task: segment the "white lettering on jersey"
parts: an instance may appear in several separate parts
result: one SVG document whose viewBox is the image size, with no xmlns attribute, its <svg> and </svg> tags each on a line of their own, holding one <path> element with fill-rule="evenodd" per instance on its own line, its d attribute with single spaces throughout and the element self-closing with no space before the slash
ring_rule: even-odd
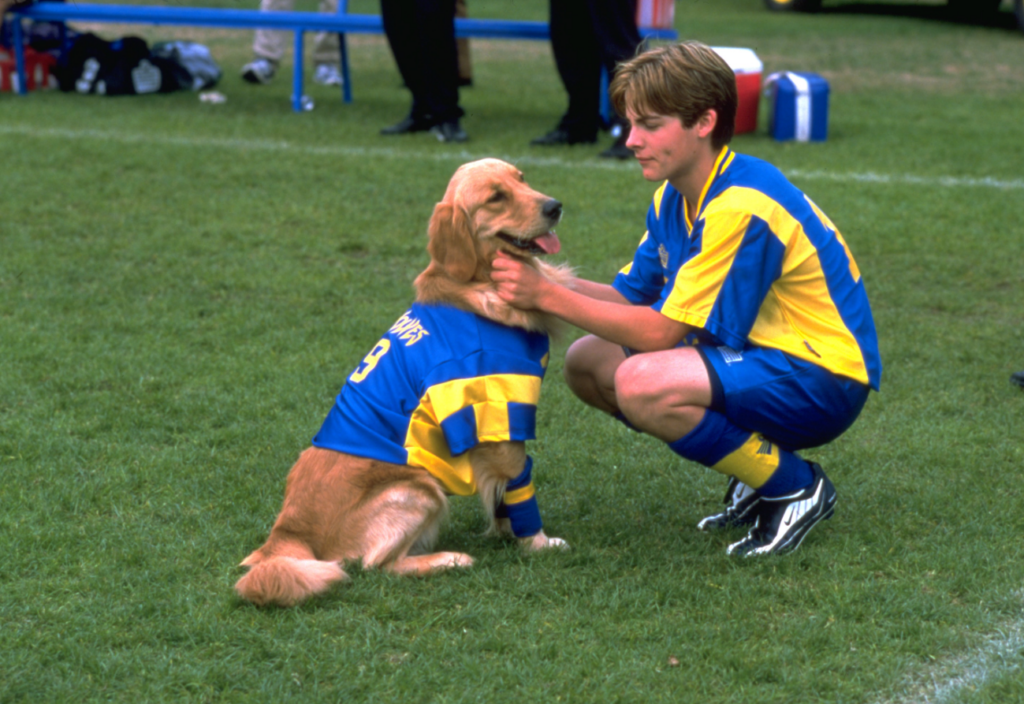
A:
<svg viewBox="0 0 1024 704">
<path fill-rule="evenodd" d="M 391 333 L 404 342 L 406 347 L 410 347 L 424 337 L 429 335 L 429 332 L 424 328 L 419 320 L 411 316 L 407 312 L 389 329 L 389 333 Z"/>
</svg>

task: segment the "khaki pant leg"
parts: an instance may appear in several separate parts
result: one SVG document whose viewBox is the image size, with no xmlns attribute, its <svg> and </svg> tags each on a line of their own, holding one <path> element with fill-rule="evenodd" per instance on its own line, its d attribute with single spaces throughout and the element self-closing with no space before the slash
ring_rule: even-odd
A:
<svg viewBox="0 0 1024 704">
<path fill-rule="evenodd" d="M 313 48 L 313 60 L 315 64 L 332 64 L 336 66 L 340 66 L 340 52 L 338 35 L 334 32 L 319 32 L 314 35 Z M 321 0 L 319 6 L 320 13 L 337 13 L 337 0 Z"/>
<path fill-rule="evenodd" d="M 293 38 L 294 33 L 289 31 L 257 29 L 254 36 L 253 51 L 257 57 L 268 59 L 278 64 L 282 59 L 289 41 Z M 292 11 L 294 4 L 293 0 L 260 0 L 260 10 L 265 12 L 282 11 Z"/>
</svg>

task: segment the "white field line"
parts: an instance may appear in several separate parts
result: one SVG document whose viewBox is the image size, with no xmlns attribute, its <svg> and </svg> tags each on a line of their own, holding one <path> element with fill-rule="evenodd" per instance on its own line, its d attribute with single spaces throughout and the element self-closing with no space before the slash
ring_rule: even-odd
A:
<svg viewBox="0 0 1024 704">
<path fill-rule="evenodd" d="M 989 177 L 959 177 L 947 176 L 927 177 L 904 174 L 879 174 L 871 172 L 863 173 L 842 173 L 796 169 L 785 171 L 788 177 L 796 179 L 821 180 L 830 180 L 850 182 L 917 185 L 930 187 L 935 186 L 956 188 L 967 187 L 977 187 L 1007 190 L 1017 190 L 1024 189 L 1024 179 L 1016 179 L 1008 180 Z"/>
<path fill-rule="evenodd" d="M 517 165 L 541 166 L 581 170 L 607 170 L 636 171 L 635 163 L 604 159 L 568 160 L 557 157 L 545 157 L 530 155 L 500 155 L 477 153 L 461 150 L 430 152 L 388 147 L 326 146 L 306 145 L 280 140 L 188 137 L 83 129 L 38 128 L 25 125 L 0 125 L 0 136 L 15 136 L 70 140 L 85 139 L 126 144 L 155 144 L 205 149 L 211 148 L 238 151 L 283 151 L 323 156 L 409 159 L 459 163 L 489 156 L 497 156 Z M 869 184 L 959 188 L 989 188 L 1003 190 L 1024 190 L 1024 179 L 1000 179 L 988 177 L 921 176 L 909 174 L 891 174 L 843 172 L 797 169 L 784 170 L 790 178 L 801 180 L 822 180 Z"/>
<path fill-rule="evenodd" d="M 902 692 L 894 698 L 883 700 L 878 704 L 948 704 L 956 700 L 959 693 L 966 689 L 975 690 L 996 677 L 1024 669 L 1024 619 L 1018 619 L 1002 627 L 997 633 L 987 638 L 982 646 L 975 651 L 938 661 L 924 671 L 908 675 Z M 1024 592 L 1019 593 L 1024 598 Z"/>
</svg>

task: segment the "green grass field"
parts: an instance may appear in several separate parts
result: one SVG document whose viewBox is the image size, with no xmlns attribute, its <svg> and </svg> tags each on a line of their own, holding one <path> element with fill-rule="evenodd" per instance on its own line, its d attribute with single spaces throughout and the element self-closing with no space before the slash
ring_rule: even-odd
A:
<svg viewBox="0 0 1024 704">
<path fill-rule="evenodd" d="M 718 506 L 726 480 L 580 405 L 561 379 L 561 357 L 573 335 L 557 344 L 541 402 L 534 474 L 547 531 L 571 542 L 571 552 L 524 557 L 512 545 L 489 540 L 476 499 L 457 499 L 439 545 L 475 555 L 474 569 L 419 580 L 353 570 L 353 582 L 293 610 L 257 610 L 233 596 L 238 562 L 263 541 L 280 505 L 286 471 L 317 429 L 345 376 L 412 300 L 411 280 L 425 264 L 425 223 L 456 166 L 479 156 L 501 156 L 519 163 L 533 186 L 565 202 L 561 256 L 587 277 L 607 282 L 632 255 L 653 189 L 634 165 L 600 161 L 597 147 L 531 149 L 527 141 L 554 126 L 566 101 L 547 44 L 475 41 L 475 86 L 462 92 L 470 143 L 449 147 L 427 135 L 381 138 L 377 131 L 405 115 L 409 101 L 382 37 L 351 38 L 355 102 L 344 106 L 334 90 L 308 84 L 315 111 L 291 113 L 289 71 L 265 88 L 248 86 L 237 75 L 250 56 L 251 33 L 105 26 L 101 34 L 202 40 L 222 63 L 225 105 L 203 104 L 191 93 L 118 99 L 44 92 L 0 101 L 0 702 L 691 702 L 998 703 L 1024 701 L 1024 393 L 1008 377 L 1024 367 L 1024 40 L 1007 9 L 989 26 L 957 25 L 930 14 L 832 2 L 817 16 L 768 14 L 759 0 L 679 0 L 676 12 L 679 34 L 713 44 L 753 47 L 770 70 L 816 70 L 832 82 L 830 136 L 821 144 L 775 143 L 763 129 L 735 139 L 735 149 L 774 161 L 830 215 L 856 255 L 873 304 L 885 367 L 881 389 L 846 436 L 806 455 L 824 465 L 840 492 L 837 513 L 790 556 L 740 562 L 724 554 L 741 533 L 702 535 L 694 523 Z M 545 18 L 544 0 L 471 0 L 473 16 Z M 376 3 L 357 0 L 352 10 L 375 13 Z"/>
</svg>

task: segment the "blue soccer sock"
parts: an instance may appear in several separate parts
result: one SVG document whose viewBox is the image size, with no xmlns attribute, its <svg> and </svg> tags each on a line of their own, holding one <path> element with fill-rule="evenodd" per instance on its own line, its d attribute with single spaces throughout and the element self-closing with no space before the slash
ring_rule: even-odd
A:
<svg viewBox="0 0 1024 704">
<path fill-rule="evenodd" d="M 794 453 L 784 450 L 763 436 L 738 427 L 720 413 L 707 409 L 702 419 L 695 428 L 681 438 L 669 444 L 670 449 L 686 459 L 697 462 L 717 471 L 734 477 L 767 497 L 781 496 L 809 486 L 813 480 L 813 473 L 808 463 Z"/>
<path fill-rule="evenodd" d="M 809 463 L 794 453 L 780 449 L 780 461 L 779 466 L 773 474 L 757 489 L 758 493 L 767 498 L 779 497 L 794 493 L 810 486 L 814 480 L 814 475 Z"/>
<path fill-rule="evenodd" d="M 543 526 L 535 494 L 535 490 L 532 480 L 532 458 L 527 455 L 524 469 L 519 476 L 508 482 L 502 501 L 496 508 L 495 518 L 509 518 L 513 534 L 517 537 L 529 537 L 537 534 Z"/>
</svg>

